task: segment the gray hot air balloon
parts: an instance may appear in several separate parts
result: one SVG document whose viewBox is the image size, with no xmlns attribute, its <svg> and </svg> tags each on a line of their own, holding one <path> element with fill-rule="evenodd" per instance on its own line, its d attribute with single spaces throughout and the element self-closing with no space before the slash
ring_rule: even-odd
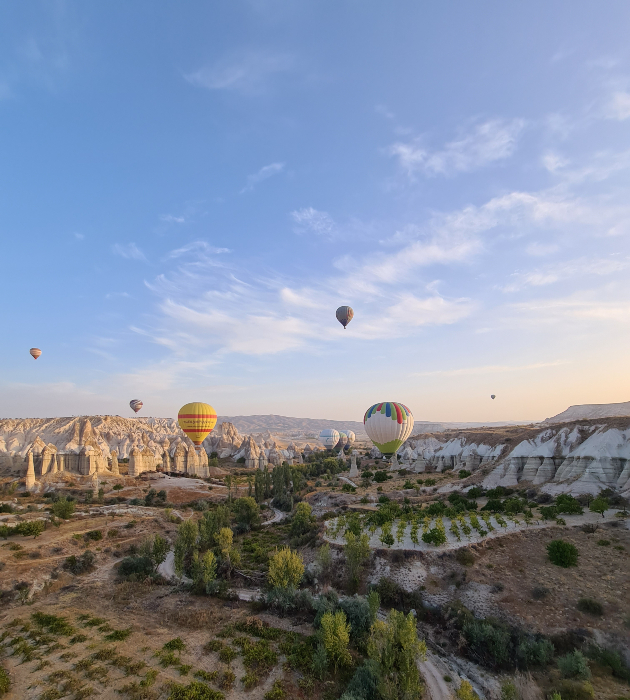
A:
<svg viewBox="0 0 630 700">
<path fill-rule="evenodd" d="M 491 394 L 491 399 L 495 400 L 494 399 L 496 398 L 494 394 L 492 396 Z"/>
<path fill-rule="evenodd" d="M 134 399 L 136 400 L 131 400 L 129 405 L 135 413 L 139 412 L 139 411 L 143 406 L 143 402 L 140 400 Z"/>
<path fill-rule="evenodd" d="M 340 306 L 336 312 L 336 318 L 343 326 L 345 330 L 348 324 L 352 319 L 354 315 L 353 309 L 349 306 Z"/>
</svg>

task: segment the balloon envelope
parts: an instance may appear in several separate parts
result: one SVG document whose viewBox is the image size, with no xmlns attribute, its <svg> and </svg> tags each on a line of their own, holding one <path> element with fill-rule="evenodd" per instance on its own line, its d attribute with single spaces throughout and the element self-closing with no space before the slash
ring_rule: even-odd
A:
<svg viewBox="0 0 630 700">
<path fill-rule="evenodd" d="M 334 429 L 324 429 L 320 432 L 319 439 L 327 449 L 331 449 L 335 447 L 339 441 L 340 435 L 338 431 Z"/>
<path fill-rule="evenodd" d="M 347 436 L 348 440 L 348 444 L 351 445 L 355 442 L 356 438 L 356 436 L 354 432 L 350 430 L 346 430 L 348 431 L 344 431 Z"/>
<path fill-rule="evenodd" d="M 131 400 L 129 405 L 135 413 L 139 412 L 139 411 L 143 406 L 143 402 L 140 400 Z"/>
<path fill-rule="evenodd" d="M 491 395 L 491 399 L 495 400 L 493 399 L 495 399 L 495 395 L 493 395 L 495 394 Z"/>
<path fill-rule="evenodd" d="M 31 348 L 29 351 L 30 355 L 36 360 L 37 359 L 41 356 L 42 352 L 39 348 Z"/>
<path fill-rule="evenodd" d="M 178 417 L 178 423 L 181 428 L 192 441 L 195 445 L 199 446 L 216 425 L 217 419 L 217 415 L 215 409 L 211 406 L 205 403 L 199 402 L 194 402 L 185 405 L 179 410 Z"/>
<path fill-rule="evenodd" d="M 414 424 L 414 419 L 409 409 L 402 404 L 394 402 L 384 402 L 374 405 L 369 408 L 364 417 L 365 430 L 374 444 L 384 456 L 388 457 L 394 454 L 410 435 Z"/>
<path fill-rule="evenodd" d="M 342 324 L 345 329 L 348 324 L 352 319 L 354 315 L 353 309 L 349 306 L 340 306 L 336 312 L 336 317 L 338 321 Z"/>
</svg>

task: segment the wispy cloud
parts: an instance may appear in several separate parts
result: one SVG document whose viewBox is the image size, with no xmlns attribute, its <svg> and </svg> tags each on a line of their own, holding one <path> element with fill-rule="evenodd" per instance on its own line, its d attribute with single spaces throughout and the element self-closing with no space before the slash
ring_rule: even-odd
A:
<svg viewBox="0 0 630 700">
<path fill-rule="evenodd" d="M 412 376 L 420 377 L 441 376 L 469 376 L 516 372 L 541 369 L 568 364 L 563 360 L 553 362 L 535 363 L 515 366 L 505 365 L 492 365 L 473 367 L 425 372 L 413 373 Z"/>
<path fill-rule="evenodd" d="M 296 231 L 300 233 L 312 233 L 317 235 L 330 236 L 333 232 L 335 228 L 335 223 L 327 212 L 317 210 L 312 207 L 308 207 L 293 211 L 289 214 L 296 224 Z"/>
<path fill-rule="evenodd" d="M 225 90 L 248 94 L 255 94 L 261 92 L 268 84 L 271 77 L 292 70 L 294 66 L 294 60 L 292 56 L 285 54 L 277 54 L 264 51 L 247 51 L 235 56 L 225 58 L 211 65 L 205 66 L 193 72 L 183 75 L 190 84 L 212 90 Z"/>
<path fill-rule="evenodd" d="M 214 255 L 232 252 L 227 248 L 225 248 L 212 246 L 205 241 L 195 241 L 180 248 L 174 250 L 169 253 L 169 258 L 177 258 L 192 252 L 202 253 Z"/>
<path fill-rule="evenodd" d="M 175 216 L 170 214 L 160 215 L 160 220 L 166 223 L 171 223 L 182 224 L 186 221 L 185 217 L 181 216 Z"/>
<path fill-rule="evenodd" d="M 134 260 L 146 262 L 146 256 L 134 242 L 127 244 L 115 244 L 112 249 L 114 254 L 124 258 Z"/>
<path fill-rule="evenodd" d="M 85 238 L 84 234 L 75 232 L 73 235 L 76 240 L 82 240 Z"/>
<path fill-rule="evenodd" d="M 274 176 L 284 171 L 285 163 L 277 162 L 262 167 L 260 170 L 255 173 L 248 176 L 246 186 L 241 190 L 241 194 L 253 190 L 257 184 Z"/>
<path fill-rule="evenodd" d="M 400 166 L 410 177 L 419 171 L 427 175 L 450 175 L 460 172 L 468 172 L 509 157 L 515 152 L 518 140 L 525 126 L 525 121 L 521 119 L 514 119 L 510 121 L 495 119 L 477 125 L 472 131 L 458 139 L 447 143 L 442 150 L 430 151 L 422 145 L 422 140 L 418 139 L 406 143 L 398 142 L 392 145 L 389 150 L 390 154 L 397 158 Z"/>
<path fill-rule="evenodd" d="M 621 121 L 623 121 L 630 118 L 630 93 L 622 91 L 620 91 L 613 94 L 605 109 L 605 115 L 610 119 Z"/>
</svg>

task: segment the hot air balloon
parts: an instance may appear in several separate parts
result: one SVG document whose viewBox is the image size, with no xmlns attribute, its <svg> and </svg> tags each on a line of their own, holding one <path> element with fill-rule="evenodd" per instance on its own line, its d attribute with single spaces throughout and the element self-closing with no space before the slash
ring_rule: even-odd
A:
<svg viewBox="0 0 630 700">
<path fill-rule="evenodd" d="M 42 352 L 39 348 L 31 348 L 29 351 L 30 355 L 36 360 L 41 356 Z"/>
<path fill-rule="evenodd" d="M 135 413 L 138 413 L 141 408 L 143 407 L 143 403 L 141 400 L 135 399 L 130 401 L 130 406 Z"/>
<path fill-rule="evenodd" d="M 354 315 L 353 309 L 349 306 L 340 306 L 336 311 L 336 318 L 343 326 L 345 330 L 348 324 L 352 319 Z"/>
<path fill-rule="evenodd" d="M 413 416 L 407 407 L 402 404 L 394 402 L 383 402 L 372 406 L 368 409 L 364 417 L 365 430 L 374 444 L 384 456 L 389 457 L 395 453 L 411 434 L 414 423 Z"/>
<path fill-rule="evenodd" d="M 491 395 L 491 399 L 493 400 L 497 397 L 494 395 L 495 394 Z"/>
<path fill-rule="evenodd" d="M 347 436 L 348 440 L 348 445 L 352 445 L 355 441 L 356 440 L 356 436 L 354 432 L 350 430 L 346 430 L 348 431 L 344 431 Z"/>
<path fill-rule="evenodd" d="M 205 403 L 199 402 L 195 402 L 184 405 L 179 411 L 178 416 L 178 423 L 181 428 L 197 447 L 199 446 L 216 425 L 217 419 L 217 415 L 215 409 L 211 406 Z"/>
<path fill-rule="evenodd" d="M 319 439 L 321 443 L 328 449 L 332 449 L 336 446 L 340 439 L 340 435 L 338 431 L 334 429 L 324 429 L 320 432 Z"/>
</svg>

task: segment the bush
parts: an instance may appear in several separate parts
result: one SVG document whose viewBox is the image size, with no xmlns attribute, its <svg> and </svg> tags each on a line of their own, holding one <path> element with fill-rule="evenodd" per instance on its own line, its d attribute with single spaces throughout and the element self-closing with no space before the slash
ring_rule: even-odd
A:
<svg viewBox="0 0 630 700">
<path fill-rule="evenodd" d="M 552 540 L 547 546 L 547 551 L 549 559 L 553 564 L 566 568 L 573 566 L 577 566 L 578 555 L 579 555 L 577 548 L 571 543 L 561 540 Z"/>
<path fill-rule="evenodd" d="M 379 595 L 382 606 L 386 608 L 394 608 L 406 613 L 414 608 L 420 618 L 423 608 L 422 594 L 419 589 L 409 592 L 404 589 L 397 583 L 391 579 L 383 576 L 373 590 L 376 590 Z"/>
<path fill-rule="evenodd" d="M 545 598 L 549 594 L 550 590 L 545 587 L 540 586 L 532 588 L 532 598 L 535 600 L 541 600 Z"/>
<path fill-rule="evenodd" d="M 475 558 L 472 552 L 467 548 L 463 548 L 456 551 L 455 557 L 458 563 L 462 565 L 467 566 L 474 564 Z"/>
<path fill-rule="evenodd" d="M 498 499 L 489 499 L 485 505 L 481 509 L 482 511 L 497 512 L 503 512 L 504 508 L 502 502 Z"/>
<path fill-rule="evenodd" d="M 10 682 L 10 678 L 6 670 L 0 667 L 0 695 L 2 695 L 9 692 L 10 687 L 11 683 Z"/>
<path fill-rule="evenodd" d="M 565 494 L 560 494 L 556 499 L 556 507 L 559 514 L 582 514 L 583 510 L 579 502 L 572 496 Z"/>
<path fill-rule="evenodd" d="M 447 540 L 445 533 L 441 530 L 437 528 L 432 528 L 427 532 L 422 534 L 422 538 L 423 542 L 437 546 L 444 544 Z"/>
<path fill-rule="evenodd" d="M 266 593 L 264 603 L 268 608 L 276 611 L 282 615 L 292 615 L 302 613 L 312 613 L 314 609 L 314 603 L 311 594 L 307 591 L 299 591 L 293 588 L 274 588 Z"/>
<path fill-rule="evenodd" d="M 101 530 L 93 530 L 85 533 L 84 537 L 88 540 L 97 541 L 99 541 L 103 539 L 103 534 Z"/>
<path fill-rule="evenodd" d="M 63 497 L 53 503 L 51 509 L 53 515 L 59 518 L 68 520 L 73 514 L 75 510 L 75 502 L 64 497 Z"/>
<path fill-rule="evenodd" d="M 169 691 L 168 700 L 224 700 L 224 694 L 214 690 L 204 683 L 199 681 L 193 681 L 186 686 L 174 683 L 170 685 Z"/>
<path fill-rule="evenodd" d="M 603 616 L 603 608 L 602 604 L 595 600 L 590 598 L 579 598 L 577 605 L 577 609 L 582 612 L 592 615 L 597 616 Z"/>
<path fill-rule="evenodd" d="M 87 550 L 81 556 L 72 555 L 65 560 L 63 568 L 75 575 L 80 575 L 89 572 L 94 569 L 94 563 L 96 558 L 93 552 Z"/>
<path fill-rule="evenodd" d="M 551 641 L 545 638 L 541 637 L 522 640 L 517 648 L 517 658 L 521 664 L 528 668 L 534 666 L 546 666 L 552 661 L 554 654 L 554 647 Z"/>
<path fill-rule="evenodd" d="M 376 471 L 373 477 L 373 480 L 378 483 L 383 483 L 389 479 L 387 472 L 380 470 Z"/>
<path fill-rule="evenodd" d="M 350 637 L 354 643 L 365 641 L 369 633 L 372 622 L 370 608 L 366 599 L 362 597 L 354 597 L 350 598 L 344 598 L 339 601 L 339 606 L 345 614 L 350 625 Z"/>
<path fill-rule="evenodd" d="M 360 700 L 380 700 L 380 695 L 378 691 L 379 672 L 378 665 L 375 661 L 369 660 L 365 660 L 362 665 L 357 668 L 347 687 L 343 697 L 357 698 Z"/>
<path fill-rule="evenodd" d="M 561 700 L 592 700 L 594 697 L 594 690 L 592 686 L 588 681 L 583 682 L 567 679 L 565 679 L 558 682 L 554 687 L 555 692 L 560 696 Z"/>
<path fill-rule="evenodd" d="M 592 676 L 586 659 L 580 651 L 576 650 L 558 658 L 557 661 L 558 668 L 564 678 L 587 680 Z"/>
<path fill-rule="evenodd" d="M 471 476 L 471 472 L 467 470 L 463 469 L 461 469 L 460 471 L 459 469 L 458 475 L 460 479 L 464 479 L 470 476 Z"/>
<path fill-rule="evenodd" d="M 125 487 L 122 484 L 118 483 L 117 483 L 111 488 L 114 490 L 121 490 Z"/>
<path fill-rule="evenodd" d="M 244 526 L 247 530 L 256 527 L 260 524 L 260 509 L 254 498 L 250 497 L 243 497 L 235 500 L 233 505 L 236 516 L 237 524 Z"/>
<path fill-rule="evenodd" d="M 152 560 L 146 556 L 131 556 L 123 559 L 120 563 L 118 569 L 118 575 L 123 578 L 127 578 L 133 581 L 143 580 L 154 574 L 154 566 Z"/>
<path fill-rule="evenodd" d="M 605 649 L 593 646 L 588 650 L 588 655 L 601 666 L 608 667 L 614 676 L 630 683 L 630 668 L 624 662 L 620 652 L 610 649 Z"/>
</svg>

